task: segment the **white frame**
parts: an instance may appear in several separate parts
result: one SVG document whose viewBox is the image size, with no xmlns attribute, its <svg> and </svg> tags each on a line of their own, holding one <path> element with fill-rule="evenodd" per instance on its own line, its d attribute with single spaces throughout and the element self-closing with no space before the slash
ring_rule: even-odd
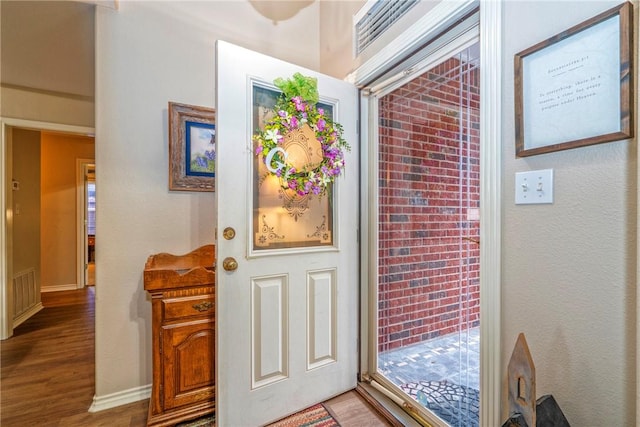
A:
<svg viewBox="0 0 640 427">
<path fill-rule="evenodd" d="M 500 397 L 501 383 L 500 355 L 501 335 L 501 177 L 502 157 L 501 153 L 502 71 L 502 3 L 490 0 L 470 0 L 461 2 L 441 2 L 402 34 L 354 72 L 347 78 L 359 87 L 363 87 L 370 83 L 375 76 L 391 68 L 394 63 L 480 5 L 480 47 L 481 77 L 480 134 L 481 146 L 480 161 L 481 173 L 480 242 L 481 282 L 480 301 L 481 320 L 480 325 L 481 342 L 480 347 L 480 392 L 481 396 L 480 425 L 485 426 L 501 425 Z M 371 308 L 372 303 L 369 272 L 376 269 L 375 253 L 366 250 L 373 242 L 371 224 L 375 224 L 376 207 L 370 182 L 376 182 L 369 159 L 375 156 L 369 150 L 369 141 L 376 137 L 376 128 L 362 125 L 361 173 L 363 178 L 361 186 L 361 204 L 368 215 L 361 218 L 361 245 L 363 249 L 361 257 L 361 306 Z M 367 373 L 369 362 L 367 354 L 372 340 L 367 327 L 369 320 L 367 309 L 363 309 L 361 319 L 361 372 Z M 361 121 L 368 124 L 375 112 L 368 103 L 368 90 L 366 86 L 361 93 L 362 102 Z"/>
<path fill-rule="evenodd" d="M 13 250 L 11 242 L 12 230 L 11 224 L 7 221 L 8 211 L 10 206 L 7 202 L 10 195 L 7 190 L 7 184 L 10 180 L 11 167 L 6 163 L 9 156 L 8 147 L 9 129 L 14 128 L 22 128 L 43 131 L 54 131 L 75 134 L 95 136 L 95 128 L 79 126 L 12 118 L 0 117 L 0 213 L 0 247 L 4 254 L 0 259 L 0 340 L 7 339 L 13 335 L 13 308 L 10 304 L 12 297 L 11 284 L 12 268 L 10 262 Z"/>
<path fill-rule="evenodd" d="M 95 159 L 76 159 L 76 209 L 78 221 L 77 222 L 77 270 L 76 274 L 77 288 L 81 289 L 86 286 L 88 273 L 88 243 L 86 237 L 87 233 L 86 188 L 85 176 L 91 164 L 95 166 Z"/>
</svg>

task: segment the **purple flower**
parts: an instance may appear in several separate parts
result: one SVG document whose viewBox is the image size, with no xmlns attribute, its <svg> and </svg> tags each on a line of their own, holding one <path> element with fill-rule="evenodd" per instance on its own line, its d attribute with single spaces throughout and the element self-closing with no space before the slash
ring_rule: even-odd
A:
<svg viewBox="0 0 640 427">
<path fill-rule="evenodd" d="M 326 121 L 324 119 L 319 119 L 316 125 L 319 132 L 324 130 L 326 125 Z"/>
<path fill-rule="evenodd" d="M 338 156 L 340 151 L 334 148 L 331 147 L 326 150 L 325 151 L 325 157 L 330 158 L 328 159 L 335 160 Z"/>
<path fill-rule="evenodd" d="M 298 121 L 297 117 L 293 116 L 295 117 L 291 117 L 290 124 L 290 128 L 294 129 L 297 128 L 298 128 Z"/>
<path fill-rule="evenodd" d="M 297 111 L 304 111 L 305 107 L 305 105 L 301 97 L 297 96 L 292 98 L 292 101 L 295 105 Z"/>
<path fill-rule="evenodd" d="M 206 156 L 208 160 L 212 161 L 215 160 L 215 151 L 213 150 L 208 150 L 206 151 L 205 152 L 205 156 Z"/>
<path fill-rule="evenodd" d="M 201 157 L 200 156 L 196 158 L 196 162 L 197 166 L 204 168 L 207 168 L 208 164 L 207 158 Z"/>
<path fill-rule="evenodd" d="M 264 148 L 262 145 L 259 145 L 256 147 L 255 154 L 258 155 L 263 152 Z"/>
<path fill-rule="evenodd" d="M 317 110 L 319 115 L 322 115 L 320 116 L 324 115 L 324 109 L 322 108 L 318 108 Z"/>
</svg>

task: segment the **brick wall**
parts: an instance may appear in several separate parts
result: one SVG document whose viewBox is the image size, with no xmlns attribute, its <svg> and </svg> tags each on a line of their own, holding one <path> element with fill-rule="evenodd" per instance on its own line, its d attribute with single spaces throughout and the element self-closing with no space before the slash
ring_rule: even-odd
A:
<svg viewBox="0 0 640 427">
<path fill-rule="evenodd" d="M 479 69 L 454 59 L 450 59 L 383 98 L 380 103 L 379 190 L 379 351 L 389 350 L 479 325 L 479 235 Z"/>
</svg>

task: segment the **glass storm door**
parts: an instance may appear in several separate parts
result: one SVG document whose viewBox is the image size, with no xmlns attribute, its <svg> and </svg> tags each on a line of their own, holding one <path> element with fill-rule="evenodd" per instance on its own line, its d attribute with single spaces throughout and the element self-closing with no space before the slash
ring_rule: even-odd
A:
<svg viewBox="0 0 640 427">
<path fill-rule="evenodd" d="M 477 42 L 432 64 L 420 75 L 407 82 L 401 82 L 378 97 L 377 196 L 377 324 L 375 328 L 378 378 L 389 387 L 403 394 L 438 425 L 473 427 L 479 425 L 479 200 L 480 179 L 479 160 L 479 48 Z"/>
<path fill-rule="evenodd" d="M 217 238 L 217 424 L 224 426 L 252 426 L 263 425 L 355 387 L 357 378 L 358 246 L 358 192 L 357 91 L 353 85 L 220 41 L 217 45 L 217 162 L 216 166 Z M 353 147 L 346 157 L 346 170 L 333 186 L 330 198 L 293 199 L 267 180 L 256 159 L 252 136 L 268 115 L 277 91 L 272 83 L 275 78 L 290 78 L 296 72 L 317 78 L 320 101 L 330 109 L 335 121 L 343 125 L 345 138 Z"/>
</svg>

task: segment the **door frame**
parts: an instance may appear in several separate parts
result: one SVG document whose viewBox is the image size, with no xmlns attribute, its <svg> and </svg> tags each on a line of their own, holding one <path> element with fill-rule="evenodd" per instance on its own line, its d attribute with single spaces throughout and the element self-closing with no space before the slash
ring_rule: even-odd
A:
<svg viewBox="0 0 640 427">
<path fill-rule="evenodd" d="M 95 169 L 95 159 L 76 159 L 76 190 L 77 194 L 76 198 L 77 212 L 77 267 L 76 280 L 78 289 L 82 289 L 87 285 L 88 253 L 87 230 L 87 202 L 86 189 L 87 181 L 86 177 L 89 169 L 92 165 Z"/>
<path fill-rule="evenodd" d="M 13 226 L 11 218 L 13 214 L 12 207 L 11 177 L 12 171 L 12 142 L 11 138 L 12 128 L 20 128 L 39 131 L 52 131 L 93 136 L 95 132 L 94 127 L 89 127 L 22 119 L 0 117 L 0 213 L 0 248 L 4 254 L 0 259 L 0 340 L 7 339 L 13 335 L 13 305 L 9 302 L 13 301 L 12 282 L 13 268 L 12 264 L 13 254 L 13 246 L 12 242 Z"/>
<path fill-rule="evenodd" d="M 374 337 L 368 335 L 369 310 L 376 310 L 371 305 L 370 284 L 375 273 L 375 255 L 367 251 L 371 238 L 371 224 L 375 223 L 373 215 L 377 215 L 376 204 L 369 194 L 370 167 L 369 162 L 369 142 L 377 133 L 370 125 L 375 118 L 367 105 L 367 86 L 377 77 L 388 71 L 411 52 L 415 52 L 428 40 L 441 33 L 476 8 L 480 7 L 479 25 L 480 31 L 480 60 L 481 66 L 480 89 L 481 96 L 480 107 L 480 192 L 481 196 L 480 217 L 480 310 L 481 314 L 480 331 L 481 338 L 480 351 L 480 425 L 500 425 L 501 357 L 501 183 L 502 154 L 501 150 L 502 72 L 502 2 L 487 0 L 467 0 L 462 2 L 441 2 L 391 43 L 352 73 L 348 79 L 361 88 L 362 149 L 361 154 L 361 201 L 362 205 L 361 232 L 361 331 L 360 364 L 362 373 L 369 373 L 368 350 Z"/>
</svg>

